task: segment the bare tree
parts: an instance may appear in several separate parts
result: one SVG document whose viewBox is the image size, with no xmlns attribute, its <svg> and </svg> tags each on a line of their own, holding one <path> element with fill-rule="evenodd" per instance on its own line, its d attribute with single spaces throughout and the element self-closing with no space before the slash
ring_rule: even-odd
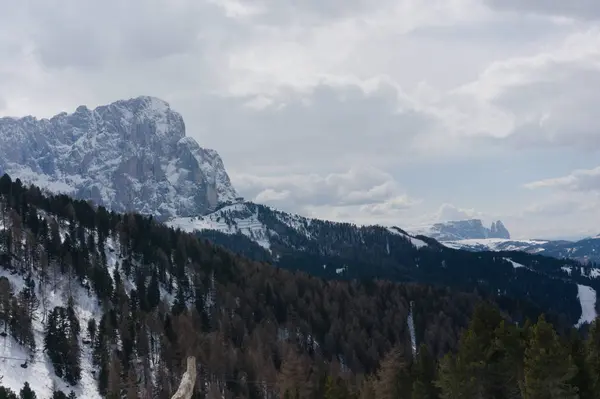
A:
<svg viewBox="0 0 600 399">
<path fill-rule="evenodd" d="M 187 370 L 183 375 L 178 389 L 171 399 L 191 399 L 193 394 L 196 377 L 196 359 L 193 355 L 187 358 Z"/>
</svg>

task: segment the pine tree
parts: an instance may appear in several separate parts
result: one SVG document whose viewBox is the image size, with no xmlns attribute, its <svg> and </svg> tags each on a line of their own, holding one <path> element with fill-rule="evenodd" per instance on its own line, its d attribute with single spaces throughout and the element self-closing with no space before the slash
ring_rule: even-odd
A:
<svg viewBox="0 0 600 399">
<path fill-rule="evenodd" d="M 560 341 L 553 327 L 541 315 L 537 323 L 532 329 L 532 334 L 525 352 L 525 364 L 524 399 L 561 399 L 578 398 L 577 389 L 568 383 L 577 371 L 568 349 Z"/>
<path fill-rule="evenodd" d="M 599 374 L 600 366 L 600 318 L 597 318 L 590 326 L 587 339 L 585 343 L 585 367 L 587 378 L 589 384 L 588 391 L 590 394 L 590 399 L 600 399 L 600 372 Z"/>
<path fill-rule="evenodd" d="M 31 389 L 28 382 L 25 382 L 24 386 L 23 387 L 20 392 L 20 399 L 36 399 L 36 394 Z"/>
<path fill-rule="evenodd" d="M 11 389 L 0 386 L 0 399 L 18 399 L 18 397 Z"/>
<path fill-rule="evenodd" d="M 156 270 L 152 274 L 148 288 L 147 293 L 147 302 L 150 310 L 155 309 L 158 305 L 160 301 L 160 293 L 158 277 Z"/>
<path fill-rule="evenodd" d="M 412 368 L 413 383 L 412 388 L 412 399 L 432 399 L 437 398 L 439 394 L 434 382 L 437 378 L 436 373 L 436 363 L 425 344 L 421 344 L 418 350 L 416 358 Z"/>
</svg>

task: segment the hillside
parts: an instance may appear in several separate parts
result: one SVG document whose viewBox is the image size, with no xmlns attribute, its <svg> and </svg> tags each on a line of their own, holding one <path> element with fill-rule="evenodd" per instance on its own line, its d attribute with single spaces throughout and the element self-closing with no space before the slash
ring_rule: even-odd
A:
<svg viewBox="0 0 600 399">
<path fill-rule="evenodd" d="M 449 286 L 460 290 L 484 292 L 491 295 L 531 301 L 541 308 L 561 314 L 573 325 L 579 324 L 583 314 L 585 320 L 590 321 L 595 317 L 596 299 L 595 294 L 600 288 L 600 277 L 597 268 L 582 265 L 572 260 L 565 260 L 513 251 L 468 251 L 449 248 L 430 238 L 410 235 L 401 229 L 378 226 L 357 226 L 347 223 L 339 223 L 310 219 L 276 210 L 262 205 L 246 202 L 224 207 L 211 214 L 197 218 L 178 218 L 170 220 L 169 224 L 189 232 L 196 231 L 199 236 L 256 260 L 266 261 L 285 268 L 299 270 L 330 279 L 366 279 L 379 278 L 395 281 Z M 583 311 L 591 302 L 593 311 L 589 313 Z M 580 296 L 583 289 L 589 296 Z"/>
<path fill-rule="evenodd" d="M 436 357 L 457 348 L 458 339 L 481 295 L 442 288 L 377 281 L 326 281 L 303 273 L 287 271 L 240 257 L 186 233 L 168 228 L 150 218 L 134 214 L 122 215 L 64 196 L 44 196 L 37 187 L 28 188 L 4 175 L 0 180 L 0 326 L 7 334 L 0 334 L 0 384 L 18 392 L 27 381 L 40 398 L 49 398 L 53 390 L 72 391 L 78 397 L 92 398 L 124 392 L 129 397 L 169 398 L 179 382 L 187 355 L 197 356 L 199 373 L 196 388 L 199 394 L 230 398 L 268 398 L 299 385 L 317 395 L 331 376 L 347 389 L 360 389 L 361 376 L 376 371 L 383 357 L 394 347 L 410 358 L 421 343 Z M 530 313 L 534 318 L 542 310 L 530 304 L 505 298 L 501 304 L 505 317 Z"/>
</svg>

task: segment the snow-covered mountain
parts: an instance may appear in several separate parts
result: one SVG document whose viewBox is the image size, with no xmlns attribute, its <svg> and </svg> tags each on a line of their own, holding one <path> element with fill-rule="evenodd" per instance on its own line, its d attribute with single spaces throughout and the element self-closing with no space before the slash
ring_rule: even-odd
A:
<svg viewBox="0 0 600 399">
<path fill-rule="evenodd" d="M 84 106 L 79 106 L 73 114 L 61 113 L 49 119 L 37 119 L 31 116 L 20 118 L 0 118 L 0 172 L 55 192 L 60 192 L 82 199 L 88 199 L 116 211 L 134 211 L 162 218 L 199 215 L 213 210 L 220 204 L 233 201 L 237 196 L 217 151 L 201 148 L 192 137 L 186 137 L 184 121 L 180 114 L 172 110 L 169 104 L 157 98 L 143 96 L 137 98 L 119 101 L 90 110 Z"/>
<path fill-rule="evenodd" d="M 471 239 L 451 241 L 442 241 L 442 245 L 452 248 L 473 251 L 520 251 L 535 254 L 539 254 L 558 258 L 573 259 L 585 263 L 600 263 L 600 237 L 591 237 L 576 241 L 556 240 L 524 240 L 502 239 Z"/>
<path fill-rule="evenodd" d="M 435 239 L 439 241 L 452 241 L 470 239 L 486 239 L 491 238 L 506 239 L 510 239 L 510 233 L 501 221 L 493 222 L 490 228 L 485 227 L 480 219 L 471 219 L 469 220 L 449 221 L 426 226 L 422 226 L 408 229 L 412 234 L 424 235 Z"/>
<path fill-rule="evenodd" d="M 248 202 L 239 202 L 222 208 L 208 215 L 193 217 L 173 218 L 166 223 L 170 226 L 187 232 L 202 231 L 214 231 L 229 235 L 242 235 L 266 250 L 270 253 L 283 248 L 292 248 L 296 250 L 307 250 L 317 248 L 322 245 L 320 252 L 327 252 L 327 241 L 332 238 L 326 230 L 330 227 L 334 226 L 359 230 L 359 227 L 348 223 L 338 223 L 309 218 L 277 210 L 267 206 Z M 427 243 L 410 235 L 398 227 L 367 226 L 362 229 L 378 229 L 392 235 L 400 237 L 417 248 L 426 247 Z M 353 244 L 351 240 L 345 244 Z"/>
</svg>

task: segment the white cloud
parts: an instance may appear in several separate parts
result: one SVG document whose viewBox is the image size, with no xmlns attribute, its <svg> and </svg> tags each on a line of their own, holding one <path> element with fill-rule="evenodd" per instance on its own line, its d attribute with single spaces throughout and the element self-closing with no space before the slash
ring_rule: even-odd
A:
<svg viewBox="0 0 600 399">
<path fill-rule="evenodd" d="M 459 208 L 452 204 L 444 203 L 440 207 L 435 215 L 435 220 L 439 222 L 452 221 L 462 220 L 469 219 L 478 218 L 482 218 L 483 214 L 473 209 L 465 209 Z"/>
<path fill-rule="evenodd" d="M 487 214 L 509 215 L 540 201 L 528 197 L 515 206 L 522 182 L 515 173 L 512 187 L 506 187 L 505 205 L 486 194 L 497 181 L 494 177 L 463 198 L 442 198 L 430 185 L 452 192 L 459 185 L 468 185 L 481 164 L 504 165 L 516 154 L 561 148 L 573 151 L 564 158 L 600 149 L 594 105 L 600 100 L 600 32 L 596 2 L 576 0 L 566 2 L 471 0 L 307 0 L 144 0 L 91 2 L 34 0 L 18 3 L 0 0 L 0 110 L 1 114 L 49 116 L 85 104 L 91 106 L 144 94 L 162 97 L 183 114 L 189 134 L 205 146 L 218 149 L 242 194 L 293 211 L 330 218 L 404 224 L 420 215 L 447 220 Z M 554 187 L 593 187 L 595 177 L 584 175 L 554 183 Z M 515 215 L 515 228 L 526 231 L 537 217 L 533 211 Z M 445 167 L 458 160 L 472 163 L 463 176 L 452 175 Z M 562 161 L 549 154 L 538 164 L 531 160 L 530 169 Z M 487 212 L 462 209 L 444 203 L 467 204 Z M 579 217 L 570 228 L 581 229 L 587 222 Z M 562 210 L 547 205 L 548 214 Z M 523 9 L 540 15 L 523 15 Z M 419 202 L 408 194 L 418 192 Z"/>
<path fill-rule="evenodd" d="M 577 170 L 568 175 L 560 177 L 541 180 L 525 184 L 525 187 L 530 189 L 547 188 L 552 188 L 571 192 L 575 191 L 580 192 L 596 192 L 600 193 L 600 166 L 593 169 Z"/>
<path fill-rule="evenodd" d="M 546 14 L 564 18 L 569 17 L 581 19 L 596 19 L 600 18 L 600 4 L 595 0 L 504 0 L 486 0 L 489 4 L 502 10 L 525 11 L 540 14 Z"/>
<path fill-rule="evenodd" d="M 372 167 L 352 167 L 346 172 L 323 175 L 316 174 L 263 177 L 248 175 L 236 175 L 232 176 L 234 183 L 242 194 L 257 202 L 266 203 L 281 209 L 304 212 L 316 216 L 335 219 L 337 214 L 348 212 L 355 213 L 352 218 L 358 221 L 361 217 L 378 216 L 389 216 L 405 210 L 419 203 L 419 201 L 409 197 L 391 175 Z"/>
</svg>

